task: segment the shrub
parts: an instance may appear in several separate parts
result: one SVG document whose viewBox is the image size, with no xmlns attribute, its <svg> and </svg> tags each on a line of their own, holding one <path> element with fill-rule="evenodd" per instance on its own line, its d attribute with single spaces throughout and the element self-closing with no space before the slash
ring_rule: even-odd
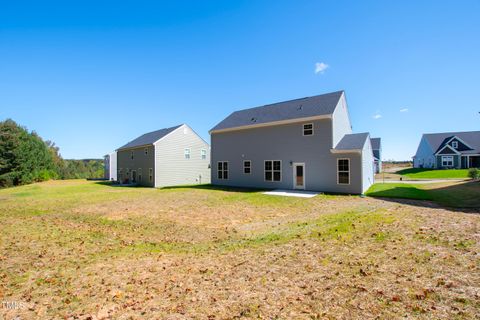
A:
<svg viewBox="0 0 480 320">
<path fill-rule="evenodd" d="M 480 178 L 480 170 L 476 168 L 471 168 L 470 170 L 469 168 L 468 175 L 469 177 L 475 180 L 479 180 Z"/>
</svg>

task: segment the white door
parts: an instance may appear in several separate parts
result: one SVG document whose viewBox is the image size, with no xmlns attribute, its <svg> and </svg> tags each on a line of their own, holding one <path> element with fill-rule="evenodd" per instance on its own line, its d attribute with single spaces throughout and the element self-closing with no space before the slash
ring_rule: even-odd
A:
<svg viewBox="0 0 480 320">
<path fill-rule="evenodd" d="M 293 163 L 293 176 L 294 182 L 293 180 L 294 189 L 305 189 L 305 164 L 303 163 Z"/>
</svg>

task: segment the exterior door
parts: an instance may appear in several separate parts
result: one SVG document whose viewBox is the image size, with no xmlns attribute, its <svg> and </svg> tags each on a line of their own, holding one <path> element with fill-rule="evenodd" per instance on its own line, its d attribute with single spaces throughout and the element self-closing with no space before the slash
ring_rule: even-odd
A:
<svg viewBox="0 0 480 320">
<path fill-rule="evenodd" d="M 305 164 L 303 163 L 294 163 L 293 166 L 294 187 L 294 189 L 305 189 Z"/>
<path fill-rule="evenodd" d="M 132 183 L 136 183 L 137 181 L 136 182 L 137 178 L 136 176 L 136 172 L 137 171 L 133 170 L 132 169 L 131 174 Z"/>
</svg>

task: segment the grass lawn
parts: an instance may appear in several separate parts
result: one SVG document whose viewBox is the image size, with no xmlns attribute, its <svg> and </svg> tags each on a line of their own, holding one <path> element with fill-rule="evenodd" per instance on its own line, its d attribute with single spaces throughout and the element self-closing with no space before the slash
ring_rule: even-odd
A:
<svg viewBox="0 0 480 320">
<path fill-rule="evenodd" d="M 431 200 L 443 205 L 451 207 L 472 208 L 480 208 L 480 182 L 453 182 L 443 183 L 421 184 L 387 183 L 378 183 L 373 185 L 366 193 L 366 195 L 375 197 L 398 198 L 422 200 Z"/>
<path fill-rule="evenodd" d="M 410 168 L 397 171 L 396 174 L 399 174 L 410 179 L 468 179 L 468 169 L 449 169 L 441 170 L 431 169 L 413 168 Z"/>
<path fill-rule="evenodd" d="M 322 195 L 309 199 L 268 196 L 257 191 L 218 189 L 203 186 L 165 189 L 114 187 L 99 183 L 71 179 L 0 190 L 0 318 L 45 319 L 104 319 L 109 318 L 142 319 L 226 319 L 253 318 L 276 319 L 344 319 L 373 318 L 475 319 L 480 308 L 478 293 L 480 284 L 479 234 L 480 216 L 442 209 L 407 205 L 367 197 Z M 7 302 L 17 303 L 15 308 L 8 308 Z"/>
</svg>

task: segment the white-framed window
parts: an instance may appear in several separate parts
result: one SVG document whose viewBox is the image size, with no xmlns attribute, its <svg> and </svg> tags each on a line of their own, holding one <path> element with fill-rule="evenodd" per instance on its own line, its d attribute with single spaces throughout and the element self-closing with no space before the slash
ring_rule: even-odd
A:
<svg viewBox="0 0 480 320">
<path fill-rule="evenodd" d="M 145 148 L 144 151 L 145 155 L 148 155 L 148 148 Z"/>
<path fill-rule="evenodd" d="M 207 152 L 206 149 L 201 149 L 201 159 L 204 160 L 205 160 L 207 156 Z"/>
<path fill-rule="evenodd" d="M 153 182 L 153 168 L 149 168 L 149 181 L 152 182 Z"/>
<path fill-rule="evenodd" d="M 452 144 L 451 144 L 454 149 L 458 149 L 458 141 L 452 141 Z"/>
<path fill-rule="evenodd" d="M 337 184 L 350 184 L 350 159 L 346 158 L 342 159 L 337 159 Z"/>
<path fill-rule="evenodd" d="M 184 158 L 186 159 L 190 159 L 190 150 L 191 149 L 187 148 L 185 149 L 184 150 Z"/>
<path fill-rule="evenodd" d="M 138 171 L 138 182 L 141 182 L 142 180 L 142 168 L 139 168 Z"/>
<path fill-rule="evenodd" d="M 453 167 L 453 156 L 442 156 L 441 161 L 442 159 L 442 166 L 445 167 Z"/>
<path fill-rule="evenodd" d="M 309 123 L 307 124 L 303 124 L 303 136 L 309 136 L 314 134 L 314 130 L 313 123 Z"/>
<path fill-rule="evenodd" d="M 243 163 L 243 170 L 244 174 L 251 174 L 251 161 L 249 160 L 244 160 Z"/>
<path fill-rule="evenodd" d="M 130 156 L 133 161 L 134 158 L 134 151 L 131 151 L 131 155 Z"/>
<path fill-rule="evenodd" d="M 220 180 L 224 180 L 228 179 L 228 162 L 226 161 L 219 161 L 217 164 L 217 178 Z"/>
<path fill-rule="evenodd" d="M 281 182 L 281 160 L 266 160 L 264 163 L 264 175 L 265 181 Z"/>
</svg>

